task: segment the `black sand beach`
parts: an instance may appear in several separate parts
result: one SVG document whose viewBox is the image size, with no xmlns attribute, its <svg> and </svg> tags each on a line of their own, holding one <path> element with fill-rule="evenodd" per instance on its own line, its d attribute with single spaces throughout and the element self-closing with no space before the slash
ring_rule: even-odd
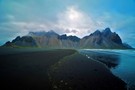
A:
<svg viewBox="0 0 135 90">
<path fill-rule="evenodd" d="M 25 52 L 25 50 L 22 52 L 17 53 L 18 51 L 16 53 L 12 53 L 11 54 L 12 50 L 10 50 L 10 53 L 1 54 L 0 57 L 0 81 L 1 85 L 0 89 L 3 90 L 11 89 L 18 90 L 126 90 L 126 84 L 121 80 L 113 75 L 107 67 L 103 64 L 99 62 L 87 59 L 86 56 L 79 54 L 77 51 L 69 49 L 57 49 L 55 50 L 42 50 Z"/>
</svg>

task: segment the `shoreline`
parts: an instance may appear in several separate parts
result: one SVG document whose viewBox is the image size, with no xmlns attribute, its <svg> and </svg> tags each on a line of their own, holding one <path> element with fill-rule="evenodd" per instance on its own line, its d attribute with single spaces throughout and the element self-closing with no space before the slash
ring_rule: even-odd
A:
<svg viewBox="0 0 135 90">
<path fill-rule="evenodd" d="M 101 89 L 108 90 L 126 90 L 126 83 L 119 78 L 113 75 L 111 71 L 103 64 L 100 62 L 91 60 L 86 58 L 85 56 L 78 53 L 75 53 L 74 55 L 68 56 L 57 63 L 58 64 L 53 65 L 49 71 L 49 75 L 51 80 L 53 83 L 53 88 L 55 88 L 55 90 L 74 90 L 103 90 Z"/>
<path fill-rule="evenodd" d="M 0 55 L 0 71 L 1 75 L 0 75 L 3 88 L 18 89 L 38 89 L 57 90 L 62 89 L 67 90 L 71 90 L 90 89 L 96 90 L 99 89 L 111 89 L 109 90 L 121 89 L 126 90 L 125 86 L 126 84 L 121 80 L 115 76 L 103 65 L 102 64 L 92 60 L 89 60 L 84 56 L 80 54 L 75 50 L 63 49 L 54 49 L 50 50 L 36 51 L 24 52 L 26 51 L 20 53 L 8 54 Z"/>
</svg>

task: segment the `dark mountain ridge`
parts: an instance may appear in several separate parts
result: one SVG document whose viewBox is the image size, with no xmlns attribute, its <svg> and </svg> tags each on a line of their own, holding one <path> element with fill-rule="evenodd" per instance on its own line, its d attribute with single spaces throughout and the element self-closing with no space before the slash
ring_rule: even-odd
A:
<svg viewBox="0 0 135 90">
<path fill-rule="evenodd" d="M 81 39 L 76 36 L 67 36 L 66 34 L 62 35 L 57 34 L 57 33 L 52 30 L 47 32 L 43 31 L 39 32 L 29 32 L 28 35 L 21 37 L 19 36 L 15 38 L 15 39 L 10 42 L 11 41 L 6 42 L 3 46 L 8 47 L 36 47 L 53 48 L 83 48 L 106 49 L 131 49 L 132 47 L 130 45 L 122 43 L 122 41 L 120 37 L 116 32 L 112 32 L 109 27 L 104 30 L 102 31 L 97 30 L 89 35 L 82 38 Z"/>
</svg>

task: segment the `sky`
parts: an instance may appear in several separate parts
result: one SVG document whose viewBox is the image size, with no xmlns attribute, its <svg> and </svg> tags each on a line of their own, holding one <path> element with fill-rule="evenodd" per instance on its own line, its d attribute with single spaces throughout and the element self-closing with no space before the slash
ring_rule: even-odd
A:
<svg viewBox="0 0 135 90">
<path fill-rule="evenodd" d="M 112 31 L 118 33 L 122 39 L 123 43 L 127 43 L 134 47 L 135 47 L 135 0 L 0 0 L 0 45 L 4 44 L 6 41 L 10 41 L 16 37 L 17 36 L 22 36 L 27 34 L 28 32 L 33 31 L 47 31 L 52 30 L 59 34 L 75 35 L 81 38 L 85 36 L 86 35 L 88 35 L 96 30 L 101 30 L 101 31 L 107 27 L 110 27 Z"/>
</svg>

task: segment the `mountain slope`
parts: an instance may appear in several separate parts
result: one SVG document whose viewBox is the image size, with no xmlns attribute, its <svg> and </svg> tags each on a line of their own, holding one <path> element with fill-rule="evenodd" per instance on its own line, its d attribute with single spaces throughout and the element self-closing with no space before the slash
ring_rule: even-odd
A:
<svg viewBox="0 0 135 90">
<path fill-rule="evenodd" d="M 81 39 L 80 43 L 80 47 L 81 46 L 84 48 L 107 48 L 111 49 L 118 48 L 129 48 L 125 46 L 124 46 L 121 39 L 119 35 L 114 32 L 111 32 L 110 28 L 107 28 L 101 32 L 98 30 L 88 36 L 85 36 L 85 37 Z"/>
<path fill-rule="evenodd" d="M 12 41 L 12 42 L 9 41 L 4 44 L 3 46 L 10 47 L 37 47 L 37 44 L 35 40 L 30 36 L 24 36 L 22 37 L 18 36 L 13 40 Z"/>
<path fill-rule="evenodd" d="M 123 44 L 121 39 L 119 35 L 117 33 L 113 32 L 111 32 L 110 28 L 106 28 L 106 29 L 102 31 L 102 32 L 98 30 L 93 33 L 92 33 L 88 36 L 86 36 L 81 39 L 76 36 L 67 36 L 66 34 L 62 35 L 57 34 L 57 33 L 52 30 L 47 32 L 43 31 L 44 32 L 29 32 L 28 35 L 21 37 L 18 36 L 18 37 L 11 42 L 8 41 L 8 42 L 3 45 L 3 46 L 10 47 L 18 46 L 21 47 L 36 47 L 53 48 L 87 48 L 104 49 L 128 49 L 133 48 L 127 44 Z"/>
</svg>

